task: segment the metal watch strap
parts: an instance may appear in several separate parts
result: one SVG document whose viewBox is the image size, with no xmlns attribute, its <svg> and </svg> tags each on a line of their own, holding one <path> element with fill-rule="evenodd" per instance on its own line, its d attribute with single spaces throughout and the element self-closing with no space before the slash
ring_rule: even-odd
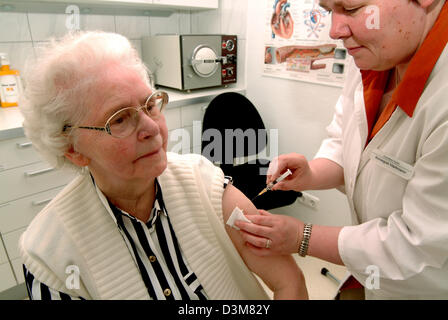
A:
<svg viewBox="0 0 448 320">
<path fill-rule="evenodd" d="M 309 244 L 309 240 L 311 235 L 312 228 L 312 224 L 310 223 L 304 225 L 303 236 L 302 240 L 300 244 L 299 250 L 298 252 L 300 256 L 305 257 L 307 254 Z"/>
</svg>

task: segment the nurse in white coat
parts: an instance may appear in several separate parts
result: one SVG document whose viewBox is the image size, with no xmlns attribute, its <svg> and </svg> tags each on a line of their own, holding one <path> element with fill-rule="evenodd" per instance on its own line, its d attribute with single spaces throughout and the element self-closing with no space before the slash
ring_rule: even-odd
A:
<svg viewBox="0 0 448 320">
<path fill-rule="evenodd" d="M 242 235 L 254 252 L 260 255 L 299 252 L 302 256 L 309 255 L 345 266 L 353 276 L 363 287 L 366 299 L 448 299 L 448 24 L 448 3 L 444 0 L 385 0 L 352 1 L 321 0 L 319 4 L 332 12 L 331 38 L 342 40 L 354 62 L 347 75 L 347 81 L 337 103 L 333 120 L 327 129 L 329 137 L 323 142 L 315 158 L 309 161 L 299 154 L 281 155 L 272 175 L 267 176 L 267 182 L 272 181 L 288 168 L 293 171 L 292 175 L 275 187 L 280 190 L 311 190 L 337 188 L 346 193 L 355 225 L 343 227 L 313 226 L 288 216 L 270 214 L 263 211 L 261 216 L 247 216 L 253 223 L 238 222 Z"/>
</svg>

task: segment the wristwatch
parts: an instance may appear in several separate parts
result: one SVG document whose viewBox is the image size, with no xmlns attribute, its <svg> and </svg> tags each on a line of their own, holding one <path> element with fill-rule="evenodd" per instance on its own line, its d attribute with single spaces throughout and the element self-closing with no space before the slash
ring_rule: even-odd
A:
<svg viewBox="0 0 448 320">
<path fill-rule="evenodd" d="M 310 223 L 306 224 L 305 224 L 303 232 L 303 237 L 299 247 L 298 254 L 303 257 L 305 257 L 307 254 L 309 244 L 309 240 L 311 235 L 312 228 L 312 224 Z"/>
</svg>

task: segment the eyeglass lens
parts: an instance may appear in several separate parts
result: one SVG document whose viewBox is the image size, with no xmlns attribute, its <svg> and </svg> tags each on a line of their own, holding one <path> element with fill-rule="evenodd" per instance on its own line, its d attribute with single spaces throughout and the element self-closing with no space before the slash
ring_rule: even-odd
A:
<svg viewBox="0 0 448 320">
<path fill-rule="evenodd" d="M 145 106 L 138 107 L 134 108 L 125 108 L 119 111 L 115 114 L 109 120 L 107 126 L 109 127 L 110 133 L 112 136 L 121 138 L 130 135 L 134 131 L 138 124 L 140 119 L 139 111 L 142 110 L 146 115 L 150 117 L 154 120 L 156 120 L 160 117 L 162 108 L 164 103 L 163 95 L 156 93 L 148 99 Z"/>
</svg>

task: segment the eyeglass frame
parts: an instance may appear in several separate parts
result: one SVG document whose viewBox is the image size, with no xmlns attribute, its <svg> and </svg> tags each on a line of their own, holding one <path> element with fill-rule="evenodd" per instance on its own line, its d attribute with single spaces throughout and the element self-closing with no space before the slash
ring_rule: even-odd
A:
<svg viewBox="0 0 448 320">
<path fill-rule="evenodd" d="M 137 113 L 142 110 L 147 109 L 147 103 L 154 95 L 158 94 L 162 94 L 162 106 L 159 108 L 161 113 L 169 101 L 169 97 L 167 92 L 160 90 L 156 90 L 146 99 L 144 104 L 139 106 L 129 107 L 122 108 L 113 113 L 107 120 L 104 127 L 94 126 L 73 126 L 67 124 L 63 126 L 62 132 L 65 132 L 69 128 L 75 129 L 77 128 L 94 130 L 101 131 L 105 132 L 113 137 L 118 138 L 125 138 L 132 134 L 135 130 L 135 129 L 128 135 L 123 137 L 119 137 L 113 136 L 111 132 L 109 123 L 111 119 L 119 113 L 126 109 L 133 109 L 137 110 Z M 150 117 L 148 113 L 144 111 L 144 113 Z"/>
</svg>

